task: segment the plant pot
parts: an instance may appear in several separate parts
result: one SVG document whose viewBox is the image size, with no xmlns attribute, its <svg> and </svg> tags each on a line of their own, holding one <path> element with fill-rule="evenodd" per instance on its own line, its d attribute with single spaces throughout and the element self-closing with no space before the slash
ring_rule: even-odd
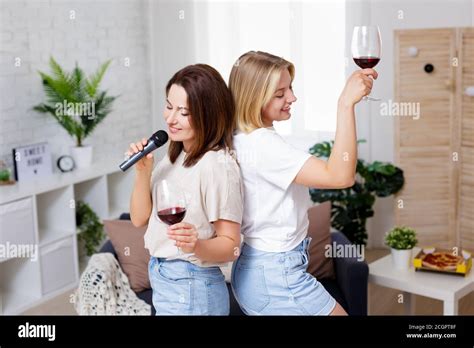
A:
<svg viewBox="0 0 474 348">
<path fill-rule="evenodd" d="M 80 169 L 83 168 L 87 168 L 91 166 L 92 160 L 92 149 L 93 149 L 91 145 L 87 145 L 79 147 L 75 146 L 76 147 L 71 147 L 71 156 L 73 157 L 75 164 L 76 168 Z"/>
<path fill-rule="evenodd" d="M 406 249 L 400 250 L 391 248 L 392 262 L 395 269 L 402 270 L 408 270 L 410 267 L 411 262 L 412 258 L 412 250 L 414 249 Z"/>
</svg>

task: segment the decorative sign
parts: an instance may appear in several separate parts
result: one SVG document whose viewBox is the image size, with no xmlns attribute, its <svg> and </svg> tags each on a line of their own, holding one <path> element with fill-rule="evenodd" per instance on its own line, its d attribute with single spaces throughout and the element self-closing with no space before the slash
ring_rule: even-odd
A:
<svg viewBox="0 0 474 348">
<path fill-rule="evenodd" d="M 27 181 L 37 179 L 37 178 L 52 175 L 52 159 L 49 144 L 45 142 L 43 143 L 33 144 L 15 148 L 13 148 L 13 158 L 15 178 L 18 181 Z"/>
</svg>

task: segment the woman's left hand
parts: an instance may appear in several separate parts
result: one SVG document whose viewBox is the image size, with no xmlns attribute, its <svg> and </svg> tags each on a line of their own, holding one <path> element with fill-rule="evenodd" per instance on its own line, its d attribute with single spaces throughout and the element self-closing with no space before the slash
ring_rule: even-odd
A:
<svg viewBox="0 0 474 348">
<path fill-rule="evenodd" d="M 339 98 L 339 102 L 347 106 L 352 106 L 356 104 L 365 96 L 369 95 L 373 86 L 373 80 L 368 76 L 370 76 L 374 79 L 378 79 L 378 73 L 373 69 L 366 69 L 356 70 L 347 80 L 346 84 Z"/>
<path fill-rule="evenodd" d="M 168 237 L 171 239 L 176 241 L 175 244 L 176 246 L 186 253 L 193 253 L 196 247 L 198 240 L 198 233 L 194 225 L 184 222 L 180 222 L 182 223 L 175 224 L 168 227 Z"/>
</svg>

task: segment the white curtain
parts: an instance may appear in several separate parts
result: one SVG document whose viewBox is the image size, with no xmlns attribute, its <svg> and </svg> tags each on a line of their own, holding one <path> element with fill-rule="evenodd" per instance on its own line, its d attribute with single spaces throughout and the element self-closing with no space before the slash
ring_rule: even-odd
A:
<svg viewBox="0 0 474 348">
<path fill-rule="evenodd" d="M 345 69 L 349 61 L 345 54 L 346 30 L 345 26 L 346 6 L 345 1 L 199 1 L 194 4 L 195 43 L 196 61 L 208 63 L 218 69 L 227 82 L 232 65 L 241 54 L 250 50 L 266 51 L 284 58 L 294 63 L 296 68 L 296 77 L 293 85 L 298 101 L 294 104 L 291 120 L 277 123 L 274 126 L 294 144 L 306 149 L 318 141 L 332 138 L 335 130 L 336 122 L 337 99 L 344 85 L 345 79 Z"/>
</svg>

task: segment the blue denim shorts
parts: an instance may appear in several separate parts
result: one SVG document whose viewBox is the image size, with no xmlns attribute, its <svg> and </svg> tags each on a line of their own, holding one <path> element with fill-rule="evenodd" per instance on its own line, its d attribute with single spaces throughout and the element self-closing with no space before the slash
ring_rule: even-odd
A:
<svg viewBox="0 0 474 348">
<path fill-rule="evenodd" d="M 168 260 L 161 258 L 151 257 L 149 263 L 149 277 L 153 292 L 152 299 L 154 307 L 156 311 L 156 315 L 229 315 L 229 295 L 224 276 L 219 267 L 201 267 L 184 260 Z"/>
<path fill-rule="evenodd" d="M 315 277 L 307 272 L 309 258 L 308 253 L 308 247 L 312 239 L 308 237 L 292 250 L 285 252 L 268 252 L 257 250 L 244 243 L 238 260 L 233 264 L 232 273 L 232 287 L 234 295 L 242 310 L 249 315 L 330 315 L 336 304 L 335 300 Z"/>
</svg>

